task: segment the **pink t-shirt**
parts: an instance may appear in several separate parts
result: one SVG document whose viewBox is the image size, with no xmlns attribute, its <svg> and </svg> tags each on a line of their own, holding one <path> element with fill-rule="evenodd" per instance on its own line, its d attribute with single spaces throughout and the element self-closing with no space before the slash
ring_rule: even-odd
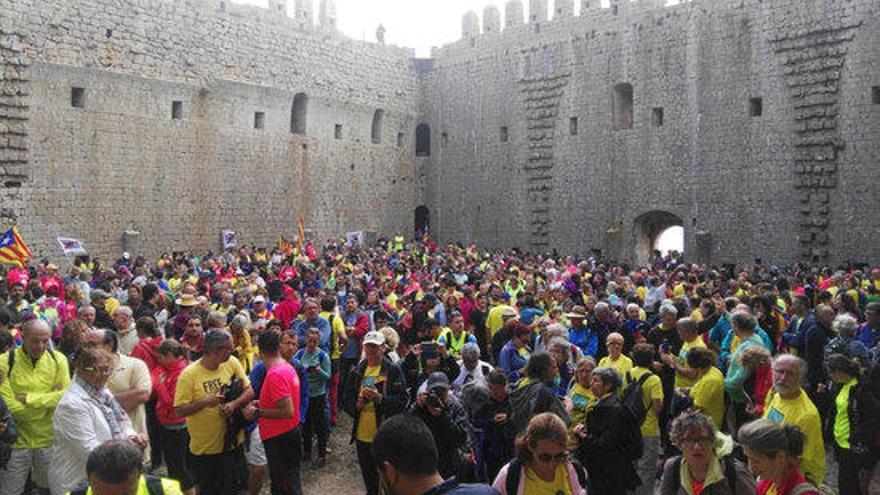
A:
<svg viewBox="0 0 880 495">
<path fill-rule="evenodd" d="M 280 362 L 268 370 L 260 392 L 259 405 L 261 409 L 278 407 L 277 403 L 281 398 L 291 397 L 294 413 L 292 417 L 282 419 L 258 418 L 260 438 L 264 440 L 272 438 L 295 429 L 299 425 L 300 391 L 300 384 L 297 374 L 292 366 L 286 362 Z"/>
</svg>

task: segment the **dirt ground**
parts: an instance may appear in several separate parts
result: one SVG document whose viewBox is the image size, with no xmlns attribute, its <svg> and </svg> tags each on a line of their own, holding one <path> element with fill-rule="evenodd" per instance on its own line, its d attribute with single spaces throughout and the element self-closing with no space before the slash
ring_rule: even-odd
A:
<svg viewBox="0 0 880 495">
<path fill-rule="evenodd" d="M 349 444 L 351 429 L 351 420 L 347 415 L 340 413 L 340 420 L 337 426 L 332 427 L 328 445 L 331 451 L 327 459 L 327 464 L 322 468 L 314 469 L 307 465 L 303 466 L 302 473 L 304 495 L 357 495 L 365 493 L 356 454 L 355 445 Z M 269 494 L 268 482 L 263 492 Z"/>
</svg>

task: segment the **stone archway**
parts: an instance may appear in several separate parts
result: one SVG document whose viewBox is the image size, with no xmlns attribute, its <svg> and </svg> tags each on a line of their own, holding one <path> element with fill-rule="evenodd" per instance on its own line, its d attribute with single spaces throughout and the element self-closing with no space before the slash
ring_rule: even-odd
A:
<svg viewBox="0 0 880 495">
<path fill-rule="evenodd" d="M 416 233 L 416 237 L 427 232 L 430 228 L 430 211 L 425 205 L 419 205 L 414 212 L 414 232 Z"/>
<path fill-rule="evenodd" d="M 637 264 L 641 265 L 650 262 L 658 237 L 671 227 L 684 227 L 684 223 L 680 217 L 670 212 L 659 210 L 654 210 L 642 214 L 635 219 L 633 223 L 633 240 L 632 245 L 634 249 L 634 258 Z"/>
</svg>

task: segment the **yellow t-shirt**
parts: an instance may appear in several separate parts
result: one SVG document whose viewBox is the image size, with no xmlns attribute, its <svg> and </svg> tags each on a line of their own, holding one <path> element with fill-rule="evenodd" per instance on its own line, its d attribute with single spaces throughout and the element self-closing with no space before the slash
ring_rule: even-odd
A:
<svg viewBox="0 0 880 495">
<path fill-rule="evenodd" d="M 642 386 L 643 394 L 643 403 L 647 411 L 645 419 L 641 427 L 642 436 L 647 437 L 659 437 L 660 435 L 658 416 L 652 405 L 653 400 L 659 400 L 662 402 L 664 397 L 661 380 L 658 376 L 654 375 L 645 380 Z M 641 378 L 643 374 L 650 372 L 645 368 L 635 366 L 630 371 L 630 376 L 633 381 L 637 381 Z"/>
<path fill-rule="evenodd" d="M 553 482 L 547 482 L 540 479 L 534 471 L 530 468 L 526 469 L 524 493 L 531 495 L 572 495 L 567 467 L 567 463 L 562 462 L 557 464 Z"/>
<path fill-rule="evenodd" d="M 585 424 L 589 406 L 596 401 L 595 396 L 589 388 L 585 387 L 579 383 L 575 383 L 569 393 L 569 399 L 572 404 L 572 410 L 570 414 L 571 418 L 571 424 L 569 428 L 569 446 L 573 448 L 577 446 L 577 439 L 573 432 L 573 428 L 579 424 Z"/>
<path fill-rule="evenodd" d="M 853 377 L 850 381 L 843 385 L 835 400 L 836 413 L 833 428 L 835 442 L 843 449 L 850 449 L 851 447 L 849 439 L 851 431 L 851 426 L 848 415 L 850 393 L 853 386 L 857 384 L 857 379 Z"/>
<path fill-rule="evenodd" d="M 515 311 L 510 305 L 500 304 L 489 310 L 486 322 L 486 326 L 490 331 L 490 335 L 494 336 L 497 331 L 503 327 L 504 323 L 502 316 L 502 314 L 505 309 L 509 309 Z"/>
<path fill-rule="evenodd" d="M 706 348 L 706 346 L 702 339 L 698 336 L 692 342 L 684 342 L 678 356 L 678 363 L 687 368 L 686 361 L 687 354 L 691 348 Z M 685 387 L 689 388 L 693 386 L 697 379 L 691 379 L 677 373 L 676 372 L 674 384 L 676 388 L 681 387 Z"/>
<path fill-rule="evenodd" d="M 174 405 L 179 406 L 203 399 L 210 394 L 221 391 L 222 386 L 230 383 L 232 376 L 236 376 L 243 381 L 244 388 L 251 386 L 249 380 L 240 362 L 235 357 L 231 357 L 215 370 L 210 370 L 201 365 L 201 359 L 189 365 L 181 374 L 178 380 L 174 400 Z M 218 454 L 223 452 L 226 427 L 226 419 L 220 416 L 219 406 L 205 408 L 186 418 L 187 428 L 190 435 L 190 451 L 195 455 L 205 455 Z M 239 434 L 239 442 L 243 441 L 243 434 Z"/>
<path fill-rule="evenodd" d="M 719 431 L 723 425 L 725 408 L 724 401 L 724 375 L 716 367 L 712 366 L 705 374 L 699 377 L 691 390 L 690 394 L 695 406 L 711 417 Z"/>
<path fill-rule="evenodd" d="M 339 316 L 327 311 L 322 311 L 320 314 L 321 317 L 327 319 L 331 324 L 332 337 L 334 340 L 334 347 L 333 352 L 330 357 L 333 360 L 340 359 L 342 350 L 341 340 L 341 336 L 345 334 L 345 328 L 344 323 Z"/>
<path fill-rule="evenodd" d="M 377 423 L 375 405 L 372 401 L 367 401 L 359 416 L 358 425 L 356 435 L 357 440 L 366 443 L 372 443 L 374 437 L 377 430 Z M 361 392 L 365 388 L 377 385 L 377 381 L 380 374 L 381 366 L 368 366 L 365 370 L 364 377 L 361 386 Z"/>
<path fill-rule="evenodd" d="M 626 372 L 632 369 L 633 365 L 631 359 L 625 355 L 621 354 L 616 361 L 612 361 L 610 355 L 603 357 L 598 364 L 598 367 L 609 366 L 615 369 L 621 378 L 625 377 Z"/>
<path fill-rule="evenodd" d="M 804 451 L 800 459 L 802 472 L 815 484 L 820 484 L 824 481 L 825 469 L 825 452 L 819 414 L 815 406 L 802 389 L 798 396 L 789 400 L 783 399 L 771 389 L 764 411 L 764 417 L 769 418 L 779 424 L 792 424 L 798 426 L 805 435 Z"/>
</svg>

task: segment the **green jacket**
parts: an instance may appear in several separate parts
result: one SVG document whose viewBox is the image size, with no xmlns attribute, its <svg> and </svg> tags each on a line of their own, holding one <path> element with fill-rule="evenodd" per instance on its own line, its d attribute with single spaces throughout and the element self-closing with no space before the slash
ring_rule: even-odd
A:
<svg viewBox="0 0 880 495">
<path fill-rule="evenodd" d="M 0 394 L 6 402 L 19 433 L 17 441 L 13 444 L 13 448 L 43 448 L 52 445 L 53 417 L 55 408 L 65 391 L 70 381 L 67 359 L 61 352 L 48 350 L 35 362 L 25 353 L 24 348 L 20 346 L 0 355 L 0 373 L 5 377 L 0 384 Z M 10 352 L 14 352 L 12 374 L 9 373 Z M 25 403 L 20 402 L 15 398 L 19 395 L 25 395 Z"/>
</svg>

